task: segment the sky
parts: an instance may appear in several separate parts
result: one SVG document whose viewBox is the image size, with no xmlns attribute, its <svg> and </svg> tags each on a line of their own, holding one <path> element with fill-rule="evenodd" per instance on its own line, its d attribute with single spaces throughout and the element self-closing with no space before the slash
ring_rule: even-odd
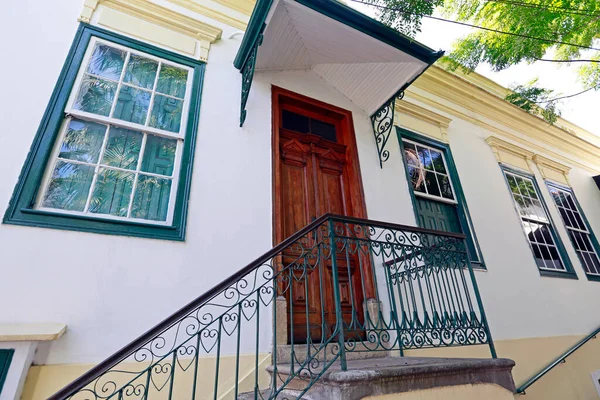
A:
<svg viewBox="0 0 600 400">
<path fill-rule="evenodd" d="M 584 89 L 577 81 L 577 76 L 576 72 L 578 65 L 559 65 L 555 63 L 537 62 L 533 64 L 522 63 L 499 72 L 495 72 L 487 65 L 481 65 L 475 70 L 479 73 L 506 87 L 518 84 L 525 84 L 537 77 L 540 86 L 555 90 L 554 96 L 569 95 L 580 91 Z M 600 112 L 600 91 L 591 91 L 584 94 L 562 101 L 560 108 L 563 118 L 595 134 L 600 136 L 600 126 L 598 113 Z M 455 40 L 471 32 L 472 28 L 465 27 L 445 22 L 427 19 L 423 19 L 421 32 L 416 36 L 416 40 L 436 50 L 443 50 L 449 53 Z M 347 4 L 370 16 L 374 17 L 375 13 L 373 8 L 347 0 Z"/>
</svg>

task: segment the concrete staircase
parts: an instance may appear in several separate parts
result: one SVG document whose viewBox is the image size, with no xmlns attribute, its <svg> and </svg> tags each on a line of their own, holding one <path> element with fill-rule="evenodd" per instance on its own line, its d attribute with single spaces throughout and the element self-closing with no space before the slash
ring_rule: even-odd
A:
<svg viewBox="0 0 600 400">
<path fill-rule="evenodd" d="M 423 397 L 403 397 L 402 394 L 417 393 L 452 387 L 463 390 L 457 399 L 470 397 L 467 393 L 481 391 L 482 387 L 493 384 L 496 395 L 487 394 L 485 398 L 491 400 L 512 398 L 515 388 L 511 372 L 515 362 L 507 359 L 469 359 L 402 357 L 389 355 L 385 353 L 379 353 L 379 357 L 360 358 L 352 357 L 347 360 L 347 371 L 342 371 L 338 361 L 328 368 L 301 399 L 308 400 L 348 400 L 375 399 L 380 396 L 384 399 L 419 399 Z M 283 392 L 278 395 L 278 399 L 295 400 L 309 384 L 311 380 L 304 373 L 294 377 Z M 291 375 L 291 364 L 282 364 L 278 361 L 277 374 L 277 382 L 285 381 Z M 240 395 L 239 399 L 249 400 L 255 398 L 253 393 Z M 452 399 L 450 394 L 441 394 L 432 398 Z M 270 389 L 262 393 L 263 399 L 268 399 L 271 393 Z M 271 365 L 266 370 L 272 375 L 275 371 Z M 447 393 L 459 393 L 456 389 Z"/>
</svg>

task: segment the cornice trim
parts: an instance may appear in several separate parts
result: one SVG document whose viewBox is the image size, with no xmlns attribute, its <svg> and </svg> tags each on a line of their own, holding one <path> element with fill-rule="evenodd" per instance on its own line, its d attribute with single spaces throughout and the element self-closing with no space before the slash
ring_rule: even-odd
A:
<svg viewBox="0 0 600 400">
<path fill-rule="evenodd" d="M 506 164 L 525 170 L 532 172 L 528 162 L 533 159 L 535 153 L 494 136 L 490 136 L 485 139 L 486 143 L 490 146 L 496 158 L 499 163 Z"/>
<path fill-rule="evenodd" d="M 424 74 L 407 90 L 407 94 L 435 107 L 488 129 L 491 125 L 479 117 L 484 117 L 509 129 L 494 127 L 493 131 L 499 131 L 511 139 L 516 139 L 520 142 L 524 142 L 532 147 L 541 147 L 533 141 L 539 141 L 552 147 L 557 150 L 545 150 L 547 154 L 557 155 L 559 159 L 567 161 L 595 173 L 600 173 L 600 146 L 584 139 L 579 135 L 549 124 L 542 119 L 534 116 L 507 102 L 497 95 L 455 74 L 446 71 L 438 66 L 433 66 Z M 416 93 L 415 89 L 424 91 L 431 94 L 433 98 Z M 520 138 L 509 130 L 517 131 L 527 138 Z M 460 110 L 467 109 L 467 113 Z M 558 153 L 559 148 L 563 154 Z M 448 105 L 446 101 L 453 104 Z"/>
<path fill-rule="evenodd" d="M 202 5 L 196 1 L 192 0 L 166 0 L 171 3 L 182 7 L 193 12 L 203 15 L 207 17 L 244 31 L 247 26 L 247 21 L 240 20 L 223 13 Z"/>
<path fill-rule="evenodd" d="M 538 167 L 544 179 L 548 179 L 557 181 L 563 183 L 565 183 L 570 186 L 568 178 L 571 168 L 566 165 L 547 158 L 536 153 L 533 157 L 533 161 Z"/>
<path fill-rule="evenodd" d="M 200 60 L 207 61 L 210 44 L 215 42 L 221 38 L 222 30 L 204 22 L 195 19 L 162 6 L 152 3 L 147 0 L 85 0 L 84 7 L 78 21 L 87 23 L 91 23 L 93 16 L 99 5 L 151 24 L 159 26 L 173 32 L 176 32 L 199 42 L 200 52 Z"/>
<path fill-rule="evenodd" d="M 242 13 L 248 16 L 250 16 L 252 13 L 256 2 L 251 0 L 213 0 L 216 2 L 234 10 Z"/>
<path fill-rule="evenodd" d="M 438 126 L 438 127 L 447 129 L 451 123 L 452 119 L 451 119 L 420 106 L 406 101 L 397 101 L 395 106 L 396 112 L 408 115 L 428 123 Z"/>
</svg>

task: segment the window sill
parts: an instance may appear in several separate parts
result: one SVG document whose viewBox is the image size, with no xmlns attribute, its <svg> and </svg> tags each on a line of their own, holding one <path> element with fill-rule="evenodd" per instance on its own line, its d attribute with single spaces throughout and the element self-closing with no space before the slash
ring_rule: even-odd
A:
<svg viewBox="0 0 600 400">
<path fill-rule="evenodd" d="M 567 271 L 563 272 L 551 271 L 543 270 L 539 270 L 540 276 L 545 277 L 561 278 L 565 279 L 578 280 L 576 273 Z"/>
<path fill-rule="evenodd" d="M 486 267 L 483 263 L 471 261 L 471 264 L 474 271 L 487 272 L 487 268 Z"/>
<path fill-rule="evenodd" d="M 586 276 L 589 281 L 600 282 L 600 276 L 598 275 L 590 275 L 586 274 Z"/>
<path fill-rule="evenodd" d="M 21 208 L 11 216 L 8 212 L 3 221 L 6 224 L 46 228 L 113 235 L 137 237 L 155 239 L 178 241 L 185 241 L 185 236 L 184 229 L 177 225 L 169 226 L 150 224 L 146 224 L 138 222 L 102 219 L 84 216 L 70 215 L 26 208 Z"/>
</svg>

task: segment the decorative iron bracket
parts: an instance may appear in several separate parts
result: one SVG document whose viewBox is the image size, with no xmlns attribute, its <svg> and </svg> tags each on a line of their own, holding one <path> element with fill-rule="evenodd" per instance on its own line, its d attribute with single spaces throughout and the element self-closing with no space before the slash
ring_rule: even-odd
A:
<svg viewBox="0 0 600 400">
<path fill-rule="evenodd" d="M 383 168 L 383 162 L 387 161 L 389 157 L 389 150 L 385 149 L 387 143 L 394 126 L 395 103 L 396 99 L 401 100 L 404 96 L 404 91 L 401 90 L 396 94 L 371 116 L 371 120 L 378 153 L 380 161 L 380 167 Z"/>
<path fill-rule="evenodd" d="M 264 24 L 260 32 L 241 70 L 242 76 L 241 107 L 240 114 L 240 127 L 242 127 L 247 115 L 246 106 L 252 83 L 254 74 L 257 54 L 259 46 L 263 43 L 263 38 Z"/>
</svg>

